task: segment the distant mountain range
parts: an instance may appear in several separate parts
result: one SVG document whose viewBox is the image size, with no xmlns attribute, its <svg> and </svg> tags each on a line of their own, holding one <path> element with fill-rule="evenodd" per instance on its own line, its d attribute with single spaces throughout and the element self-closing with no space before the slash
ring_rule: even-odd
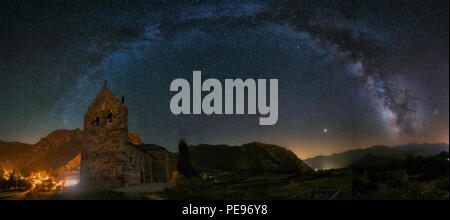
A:
<svg viewBox="0 0 450 220">
<path fill-rule="evenodd" d="M 294 153 L 287 149 L 279 146 L 254 142 L 239 146 L 217 145 L 199 145 L 190 147 L 193 163 L 202 168 L 208 169 L 238 171 L 275 172 L 295 173 L 302 174 L 310 172 L 314 169 L 325 169 L 346 167 L 368 155 L 384 158 L 401 158 L 407 155 L 422 156 L 434 155 L 449 150 L 449 145 L 445 143 L 437 144 L 409 144 L 392 147 L 382 146 L 375 146 L 364 149 L 357 149 L 327 156 L 319 156 L 302 161 Z M 63 171 L 75 173 L 79 166 L 82 143 L 82 132 L 79 128 L 74 130 L 56 130 L 33 145 L 16 142 L 6 142 L 0 141 L 0 168 L 7 169 L 15 169 L 20 172 L 27 173 L 34 171 Z M 143 144 L 137 134 L 129 133 L 129 142 L 137 144 Z"/>
<path fill-rule="evenodd" d="M 285 148 L 279 146 L 255 142 L 239 146 L 217 145 L 205 145 L 191 146 L 192 160 L 194 164 L 203 168 L 215 170 L 242 171 L 264 172 L 287 173 L 305 174 L 314 171 L 309 167 L 292 152 Z"/>
<path fill-rule="evenodd" d="M 4 142 L 0 141 L 0 168 L 7 169 L 15 169 L 21 173 L 27 174 L 34 171 L 51 171 L 55 172 L 59 175 L 73 175 L 79 172 L 80 159 L 82 144 L 82 132 L 79 128 L 74 130 L 56 130 L 33 145 L 16 142 Z M 205 145 L 191 146 L 191 151 L 193 163 L 202 168 L 208 169 L 236 171 L 273 172 L 291 173 L 304 174 L 313 170 L 309 167 L 292 152 L 280 146 L 265 144 L 255 142 L 238 146 L 216 145 Z M 142 144 L 141 139 L 137 134 L 129 133 L 129 142 L 139 145 Z"/>
<path fill-rule="evenodd" d="M 408 155 L 419 156 L 428 156 L 437 154 L 444 151 L 449 151 L 449 146 L 447 143 L 431 144 L 423 143 L 425 144 L 412 144 L 400 145 L 392 147 L 384 146 L 374 146 L 364 149 L 358 149 L 346 151 L 342 153 L 334 154 L 327 156 L 318 156 L 304 160 L 306 164 L 315 169 L 324 169 L 341 168 L 349 166 L 355 162 L 360 160 L 367 155 L 376 156 L 384 158 L 391 158 L 393 159 L 402 158 Z"/>
</svg>

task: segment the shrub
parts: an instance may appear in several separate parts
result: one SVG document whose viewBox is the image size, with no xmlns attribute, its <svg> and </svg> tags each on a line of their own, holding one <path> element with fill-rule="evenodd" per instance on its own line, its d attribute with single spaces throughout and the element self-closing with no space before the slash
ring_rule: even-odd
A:
<svg viewBox="0 0 450 220">
<path fill-rule="evenodd" d="M 179 149 L 179 154 L 178 169 L 180 173 L 187 177 L 192 177 L 196 175 L 196 172 L 193 167 L 191 160 L 191 155 L 189 147 L 185 142 L 186 141 L 182 140 L 179 143 L 178 147 Z"/>
<path fill-rule="evenodd" d="M 374 183 L 375 182 L 370 182 L 366 184 L 360 179 L 354 179 L 352 182 L 352 193 L 354 196 L 375 191 L 377 191 L 379 188 L 378 184 Z"/>
</svg>

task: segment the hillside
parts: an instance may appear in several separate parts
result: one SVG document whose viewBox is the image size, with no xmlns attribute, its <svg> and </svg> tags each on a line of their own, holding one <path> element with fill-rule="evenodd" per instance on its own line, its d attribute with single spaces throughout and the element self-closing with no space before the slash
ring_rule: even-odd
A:
<svg viewBox="0 0 450 220">
<path fill-rule="evenodd" d="M 82 142 L 82 133 L 81 129 L 67 130 L 62 129 L 51 132 L 47 137 L 40 139 L 40 141 L 33 145 L 25 144 L 18 142 L 4 142 L 0 141 L 0 169 L 15 169 L 21 173 L 28 174 L 35 171 L 55 171 L 57 175 L 68 174 L 72 175 L 78 173 L 81 160 Z M 136 144 L 142 144 L 140 136 L 130 132 L 129 135 L 129 142 Z"/>
<path fill-rule="evenodd" d="M 3 163 L 8 163 L 11 161 L 17 161 L 18 158 L 25 152 L 31 149 L 32 145 L 18 142 L 6 142 L 0 141 L 0 165 Z"/>
<path fill-rule="evenodd" d="M 363 149 L 359 149 L 351 150 L 341 153 L 331 155 L 327 156 L 319 156 L 308 159 L 303 161 L 311 167 L 317 169 L 324 169 L 341 168 L 346 167 L 359 160 L 368 154 L 375 156 L 387 158 L 402 158 L 407 155 L 420 156 L 428 156 L 437 154 L 443 151 L 449 151 L 449 145 L 445 143 L 435 144 L 413 144 L 401 145 L 392 147 L 382 146 L 373 146 L 369 148 Z"/>
<path fill-rule="evenodd" d="M 27 173 L 34 171 L 51 170 L 55 170 L 65 165 L 79 154 L 81 153 L 82 130 L 76 129 L 74 130 L 57 130 L 51 133 L 46 137 L 42 138 L 40 141 L 33 145 L 28 145 L 17 143 L 6 143 L 4 142 L 0 143 L 0 149 L 2 149 L 0 160 L 0 167 L 6 169 L 15 169 L 20 172 Z"/>
<path fill-rule="evenodd" d="M 358 160 L 357 160 L 347 167 L 356 170 L 367 170 L 374 169 L 383 170 L 387 170 L 388 167 L 394 167 L 398 168 L 399 167 L 401 162 L 400 161 L 393 158 L 384 157 L 380 156 L 373 155 L 369 153 L 368 153 Z"/>
<path fill-rule="evenodd" d="M 305 164 L 292 152 L 282 147 L 278 146 L 255 142 L 253 143 L 246 144 L 239 146 L 217 145 L 205 145 L 191 146 L 192 162 L 196 165 L 202 168 L 207 169 L 237 171 L 268 172 L 283 173 L 289 173 L 304 174 L 312 171 L 312 169 Z"/>
<path fill-rule="evenodd" d="M 69 177 L 75 179 L 76 179 L 79 177 L 81 164 L 81 153 L 74 158 L 63 166 L 59 168 L 55 171 L 56 174 L 61 177 L 62 176 Z"/>
</svg>

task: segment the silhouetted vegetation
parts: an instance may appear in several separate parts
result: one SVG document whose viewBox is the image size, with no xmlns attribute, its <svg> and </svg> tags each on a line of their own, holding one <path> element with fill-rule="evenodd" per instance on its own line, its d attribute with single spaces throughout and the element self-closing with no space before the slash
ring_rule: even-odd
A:
<svg viewBox="0 0 450 220">
<path fill-rule="evenodd" d="M 189 147 L 184 140 L 181 140 L 178 146 L 179 154 L 178 169 L 180 173 L 187 177 L 192 177 L 196 175 L 197 173 L 192 164 L 191 157 L 191 155 Z"/>
<path fill-rule="evenodd" d="M 5 173 L 2 168 L 1 170 L 0 168 L 0 191 L 7 191 L 29 189 L 32 185 L 24 179 L 17 175 L 16 171 L 14 170 L 10 173 Z"/>
<path fill-rule="evenodd" d="M 426 157 L 408 157 L 406 160 L 406 173 L 411 176 L 418 175 L 418 180 L 423 181 L 428 181 L 436 179 L 443 176 L 448 176 L 449 172 L 449 163 L 448 159 L 449 157 L 449 152 L 443 152 L 434 156 Z"/>
<path fill-rule="evenodd" d="M 425 199 L 448 199 L 449 189 L 448 153 L 442 153 L 434 156 L 424 157 L 410 157 L 403 159 L 387 159 L 369 155 L 365 161 L 361 161 L 347 168 L 327 170 L 320 170 L 311 175 L 299 177 L 293 174 L 261 173 L 212 170 L 204 173 L 204 178 L 184 178 L 178 182 L 176 186 L 165 191 L 161 196 L 171 199 L 248 199 L 252 200 L 263 199 L 402 199 L 406 200 Z"/>
<path fill-rule="evenodd" d="M 320 170 L 311 175 L 298 176 L 293 173 L 276 173 L 270 172 L 256 173 L 251 170 L 243 171 L 212 169 L 205 170 L 192 163 L 190 148 L 184 141 L 180 141 L 179 148 L 179 159 L 178 168 L 182 175 L 175 186 L 158 194 L 160 198 L 183 200 L 189 199 L 200 200 L 224 200 L 233 199 L 252 200 L 269 199 L 273 200 L 286 199 L 400 199 L 408 200 L 439 199 L 448 199 L 449 191 L 449 153 L 445 152 L 432 156 L 424 157 L 409 156 L 403 159 L 395 160 L 377 157 L 370 155 L 364 161 L 360 161 L 347 168 L 327 170 Z M 127 194 L 107 191 L 84 193 L 42 193 L 34 191 L 26 195 L 31 199 L 116 199 L 120 200 L 129 199 L 153 199 L 145 194 L 131 196 Z M 5 176 L 0 169 L 0 191 L 3 191 L 26 188 L 20 176 L 13 172 Z M 202 171 L 201 175 L 197 175 L 198 171 Z"/>
</svg>

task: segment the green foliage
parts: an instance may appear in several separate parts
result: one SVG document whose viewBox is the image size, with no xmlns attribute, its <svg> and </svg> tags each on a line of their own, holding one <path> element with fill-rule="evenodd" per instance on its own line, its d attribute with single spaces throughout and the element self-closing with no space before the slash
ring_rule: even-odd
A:
<svg viewBox="0 0 450 220">
<path fill-rule="evenodd" d="M 448 160 L 449 156 L 449 152 L 443 152 L 434 156 L 426 157 L 408 157 L 406 160 L 406 171 L 408 175 L 415 175 L 422 174 L 421 178 L 418 179 L 421 181 L 428 181 L 436 179 L 440 177 L 449 175 L 449 162 Z"/>
<path fill-rule="evenodd" d="M 3 178 L 3 173 L 0 177 L 0 191 L 6 190 L 8 187 L 7 188 L 8 184 L 7 180 Z"/>
<path fill-rule="evenodd" d="M 370 177 L 376 179 L 376 173 L 380 171 L 389 171 L 396 170 L 400 169 L 402 165 L 401 161 L 391 158 L 387 158 L 374 155 L 370 154 L 368 154 L 356 161 L 349 166 L 355 173 L 364 174 L 362 173 L 367 172 L 371 175 Z"/>
<path fill-rule="evenodd" d="M 5 175 L 4 170 L 0 169 L 0 191 L 8 191 L 20 189 L 22 190 L 31 188 L 31 184 L 26 180 L 22 177 L 17 174 L 15 170 L 13 170 L 5 179 Z"/>
</svg>

